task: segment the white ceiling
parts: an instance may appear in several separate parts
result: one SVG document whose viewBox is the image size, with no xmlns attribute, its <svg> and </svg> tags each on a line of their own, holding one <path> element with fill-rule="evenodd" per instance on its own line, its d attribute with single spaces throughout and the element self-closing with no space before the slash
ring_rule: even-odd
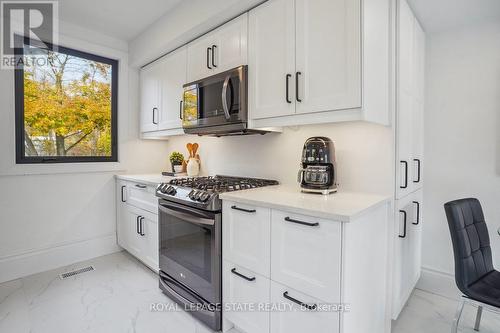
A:
<svg viewBox="0 0 500 333">
<path fill-rule="evenodd" d="M 80 26 L 92 30 L 100 32 L 106 35 L 128 41 L 134 38 L 162 16 L 183 0 L 59 0 L 59 16 L 60 20 Z"/>
<path fill-rule="evenodd" d="M 457 27 L 475 23 L 487 20 L 496 20 L 500 21 L 500 0 L 408 0 L 416 15 L 427 32 L 435 32 L 447 30 Z"/>
</svg>

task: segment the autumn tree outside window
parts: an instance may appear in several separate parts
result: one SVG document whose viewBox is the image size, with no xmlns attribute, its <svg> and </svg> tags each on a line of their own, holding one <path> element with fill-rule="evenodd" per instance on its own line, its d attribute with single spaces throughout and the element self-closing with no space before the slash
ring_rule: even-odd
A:
<svg viewBox="0 0 500 333">
<path fill-rule="evenodd" d="M 16 163 L 25 163 L 117 162 L 117 95 L 118 61 L 64 47 L 51 45 L 38 47 L 34 46 L 31 40 L 23 37 L 24 47 L 17 50 L 18 59 L 21 59 L 20 64 L 15 70 L 16 120 Z"/>
</svg>

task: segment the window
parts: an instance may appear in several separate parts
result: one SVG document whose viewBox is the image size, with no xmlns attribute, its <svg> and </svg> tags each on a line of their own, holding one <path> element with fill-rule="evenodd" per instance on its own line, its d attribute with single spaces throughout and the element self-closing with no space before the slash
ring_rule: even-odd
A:
<svg viewBox="0 0 500 333">
<path fill-rule="evenodd" d="M 25 163 L 117 162 L 117 95 L 118 61 L 60 46 L 35 46 L 34 41 L 24 37 L 22 47 L 16 50 L 19 65 L 15 70 L 16 128 L 16 163 Z"/>
</svg>

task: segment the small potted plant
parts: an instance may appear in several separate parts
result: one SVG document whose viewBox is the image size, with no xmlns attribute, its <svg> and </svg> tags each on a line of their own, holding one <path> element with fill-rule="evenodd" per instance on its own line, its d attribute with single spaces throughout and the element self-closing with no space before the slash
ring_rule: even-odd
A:
<svg viewBox="0 0 500 333">
<path fill-rule="evenodd" d="M 184 159 L 184 156 L 179 152 L 172 152 L 170 155 L 169 159 L 171 163 L 173 172 L 178 173 L 182 171 L 182 167 Z"/>
</svg>

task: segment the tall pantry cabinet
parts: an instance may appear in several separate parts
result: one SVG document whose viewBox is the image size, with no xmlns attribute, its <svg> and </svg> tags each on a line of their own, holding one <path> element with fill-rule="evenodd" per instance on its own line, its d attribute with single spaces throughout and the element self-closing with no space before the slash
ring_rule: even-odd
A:
<svg viewBox="0 0 500 333">
<path fill-rule="evenodd" d="M 423 129 L 425 54 L 425 34 L 406 0 L 397 0 L 396 36 L 396 103 L 395 132 L 396 141 L 395 168 L 395 200 L 394 223 L 393 300 L 392 317 L 396 320 L 420 277 L 421 263 L 421 245 L 423 213 L 422 194 L 424 161 L 423 156 Z"/>
</svg>

